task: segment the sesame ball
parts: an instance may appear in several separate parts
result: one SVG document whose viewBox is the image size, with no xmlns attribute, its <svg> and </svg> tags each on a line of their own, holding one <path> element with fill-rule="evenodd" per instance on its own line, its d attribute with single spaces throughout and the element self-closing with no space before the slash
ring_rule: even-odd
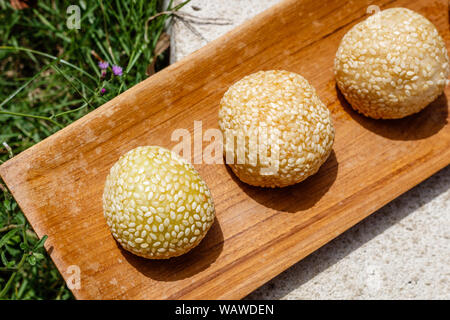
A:
<svg viewBox="0 0 450 320">
<path fill-rule="evenodd" d="M 335 73 L 337 85 L 346 99 L 356 111 L 373 118 L 393 119 L 400 118 L 419 112 L 439 96 L 444 90 L 449 73 L 449 61 L 445 44 L 434 25 L 423 16 L 408 9 L 402 8 L 394 8 L 381 11 L 369 17 L 364 21 L 357 24 L 346 33 L 341 42 L 335 58 Z"/>
<path fill-rule="evenodd" d="M 104 216 L 113 235 L 123 248 L 139 256 L 151 259 L 166 259 L 184 254 L 199 244 L 213 223 L 215 215 L 214 205 L 209 189 L 193 166 L 173 152 L 159 146 L 147 146 L 136 148 L 123 155 L 112 167 L 106 181 L 103 197 Z"/>
<path fill-rule="evenodd" d="M 220 103 L 219 118 L 219 126 L 225 138 L 224 151 L 226 162 L 239 179 L 246 183 L 254 186 L 269 187 L 283 187 L 297 183 L 316 173 L 330 154 L 334 140 L 334 130 L 328 109 L 320 100 L 314 88 L 301 76 L 295 73 L 279 70 L 262 71 L 246 76 L 231 86 L 224 95 Z M 238 143 L 239 137 L 245 142 Z M 227 158 L 227 154 L 233 154 L 233 156 Z"/>
</svg>

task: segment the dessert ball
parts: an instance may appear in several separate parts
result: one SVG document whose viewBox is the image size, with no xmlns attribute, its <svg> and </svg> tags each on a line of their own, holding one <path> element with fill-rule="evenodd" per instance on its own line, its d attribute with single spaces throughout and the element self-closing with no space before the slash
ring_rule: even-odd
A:
<svg viewBox="0 0 450 320">
<path fill-rule="evenodd" d="M 265 187 L 283 187 L 297 183 L 316 173 L 321 165 L 325 162 L 331 151 L 334 139 L 334 130 L 328 109 L 320 100 L 314 88 L 301 76 L 292 72 L 277 70 L 262 71 L 246 76 L 231 86 L 224 95 L 220 103 L 219 118 L 219 125 L 225 139 L 224 148 L 225 161 L 240 180 L 251 185 Z"/>
<path fill-rule="evenodd" d="M 374 118 L 392 119 L 404 117 L 418 112 L 424 108 L 442 93 L 446 84 L 449 73 L 449 61 L 445 44 L 434 25 L 423 16 L 408 9 L 402 8 L 394 8 L 381 11 L 369 17 L 349 30 L 343 38 L 338 49 L 335 60 L 335 73 L 337 85 L 347 100 L 355 110 L 367 116 Z"/>
<path fill-rule="evenodd" d="M 213 201 L 209 189 L 192 165 L 171 151 L 158 146 L 146 146 L 134 149 L 122 156 L 112 167 L 106 181 L 103 197 L 104 216 L 113 235 L 123 248 L 139 256 L 152 259 L 164 259 L 181 255 L 195 247 L 203 238 L 214 221 L 215 213 Z"/>
</svg>

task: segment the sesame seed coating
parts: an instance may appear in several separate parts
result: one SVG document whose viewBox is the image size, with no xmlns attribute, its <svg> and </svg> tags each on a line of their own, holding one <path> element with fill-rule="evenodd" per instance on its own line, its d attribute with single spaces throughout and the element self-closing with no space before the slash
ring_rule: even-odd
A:
<svg viewBox="0 0 450 320">
<path fill-rule="evenodd" d="M 103 197 L 104 216 L 114 238 L 127 250 L 139 256 L 151 259 L 165 259 L 183 254 L 195 247 L 203 238 L 214 221 L 215 211 L 211 194 L 207 186 L 193 166 L 173 152 L 159 146 L 146 146 L 136 148 L 123 155 L 112 167 L 106 180 Z"/>
<path fill-rule="evenodd" d="M 240 180 L 251 185 L 265 187 L 283 187 L 297 183 L 316 173 L 328 157 L 331 151 L 334 140 L 334 130 L 331 120 L 330 113 L 326 106 L 321 102 L 314 89 L 303 77 L 295 73 L 281 70 L 262 71 L 246 76 L 231 86 L 221 100 L 219 112 L 219 126 L 225 138 L 224 150 L 225 154 L 236 151 L 232 163 L 227 163 Z M 245 143 L 230 144 L 226 141 L 231 137 L 246 136 Z M 261 155 L 265 152 L 255 154 L 255 145 L 259 148 L 267 148 L 267 158 L 272 159 L 268 161 L 262 161 Z M 267 131 L 266 139 L 259 139 L 252 140 L 256 132 Z M 237 154 L 245 154 L 244 161 L 238 162 Z M 263 172 L 269 165 L 277 170 Z"/>
<path fill-rule="evenodd" d="M 347 100 L 355 110 L 367 116 L 374 118 L 392 119 L 404 117 L 418 112 L 424 108 L 442 93 L 448 81 L 449 71 L 449 60 L 445 44 L 434 25 L 420 14 L 405 8 L 394 8 L 381 11 L 369 17 L 365 20 L 357 24 L 346 33 L 341 42 L 335 58 L 335 74 L 337 85 Z"/>
</svg>

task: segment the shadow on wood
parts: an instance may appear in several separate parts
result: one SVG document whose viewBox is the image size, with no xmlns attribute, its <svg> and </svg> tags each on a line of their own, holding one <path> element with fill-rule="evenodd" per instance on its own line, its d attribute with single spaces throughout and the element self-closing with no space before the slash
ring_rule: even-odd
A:
<svg viewBox="0 0 450 320">
<path fill-rule="evenodd" d="M 146 259 L 132 254 L 125 250 L 117 243 L 123 256 L 133 267 L 146 276 L 153 279 L 161 281 L 176 281 L 190 277 L 209 267 L 215 261 L 222 251 L 224 239 L 220 225 L 216 217 L 215 221 L 206 235 L 199 245 L 184 255 L 166 260 L 156 260 Z"/>
<path fill-rule="evenodd" d="M 433 200 L 433 199 L 446 192 L 450 187 L 450 180 L 444 178 L 450 175 L 450 167 L 447 167 L 419 185 L 393 201 L 330 242 L 313 253 L 246 297 L 246 299 L 280 299 L 295 290 L 299 288 L 318 275 L 328 269 L 351 253 L 356 250 L 401 221 L 409 215 Z M 303 296 L 303 298 L 310 299 L 314 299 L 318 297 L 307 296 Z M 299 292 L 303 292 L 300 288 Z"/>
<path fill-rule="evenodd" d="M 234 181 L 248 196 L 266 207 L 280 211 L 294 213 L 300 211 L 306 210 L 314 206 L 329 189 L 336 179 L 338 170 L 338 163 L 333 149 L 329 157 L 316 174 L 299 183 L 291 186 L 280 188 L 265 188 L 252 186 L 240 181 L 238 177 L 234 174 L 230 167 L 226 166 L 228 172 Z"/>
<path fill-rule="evenodd" d="M 344 110 L 356 121 L 365 128 L 379 135 L 392 140 L 420 140 L 431 136 L 437 133 L 447 124 L 448 108 L 447 96 L 443 93 L 436 100 L 429 104 L 426 108 L 419 112 L 401 119 L 394 119 L 390 120 L 376 119 L 369 118 L 361 114 L 354 110 L 345 98 L 337 86 L 335 86 L 337 96 Z"/>
</svg>

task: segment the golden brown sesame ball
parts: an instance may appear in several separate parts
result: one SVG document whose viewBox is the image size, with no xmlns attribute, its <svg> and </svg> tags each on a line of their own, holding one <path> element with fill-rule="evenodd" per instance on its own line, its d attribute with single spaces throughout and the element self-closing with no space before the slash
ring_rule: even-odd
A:
<svg viewBox="0 0 450 320">
<path fill-rule="evenodd" d="M 234 153 L 233 164 L 227 159 L 225 160 L 240 180 L 251 185 L 266 187 L 283 187 L 297 183 L 316 173 L 321 165 L 325 162 L 331 151 L 334 139 L 334 130 L 328 109 L 320 100 L 312 86 L 300 75 L 286 71 L 275 70 L 271 71 L 261 71 L 247 76 L 237 82 L 230 87 L 221 100 L 219 114 L 219 126 L 225 138 L 224 149 L 225 159 L 228 153 Z M 245 143 L 228 143 L 230 137 L 245 137 Z M 267 148 L 267 152 L 255 153 L 255 145 L 263 150 Z M 245 159 L 238 161 L 238 154 L 245 154 Z M 276 170 L 263 170 L 271 167 Z M 250 139 L 256 135 L 256 139 Z"/>
<path fill-rule="evenodd" d="M 173 152 L 159 146 L 147 146 L 133 149 L 121 157 L 112 167 L 106 181 L 103 198 L 104 215 L 114 237 L 125 249 L 139 256 L 152 259 L 164 259 L 181 255 L 195 247 L 203 238 L 214 221 L 215 213 L 213 201 L 209 189 L 192 165 L 187 162 Z"/>
<path fill-rule="evenodd" d="M 356 25 L 343 37 L 337 52 L 335 62 L 335 74 L 338 87 L 354 109 L 369 117 L 389 119 L 400 118 L 419 112 L 439 96 L 443 92 L 449 73 L 449 61 L 445 44 L 434 25 L 424 17 L 408 9 L 402 8 L 395 8 L 382 11 L 373 15 Z"/>
</svg>

